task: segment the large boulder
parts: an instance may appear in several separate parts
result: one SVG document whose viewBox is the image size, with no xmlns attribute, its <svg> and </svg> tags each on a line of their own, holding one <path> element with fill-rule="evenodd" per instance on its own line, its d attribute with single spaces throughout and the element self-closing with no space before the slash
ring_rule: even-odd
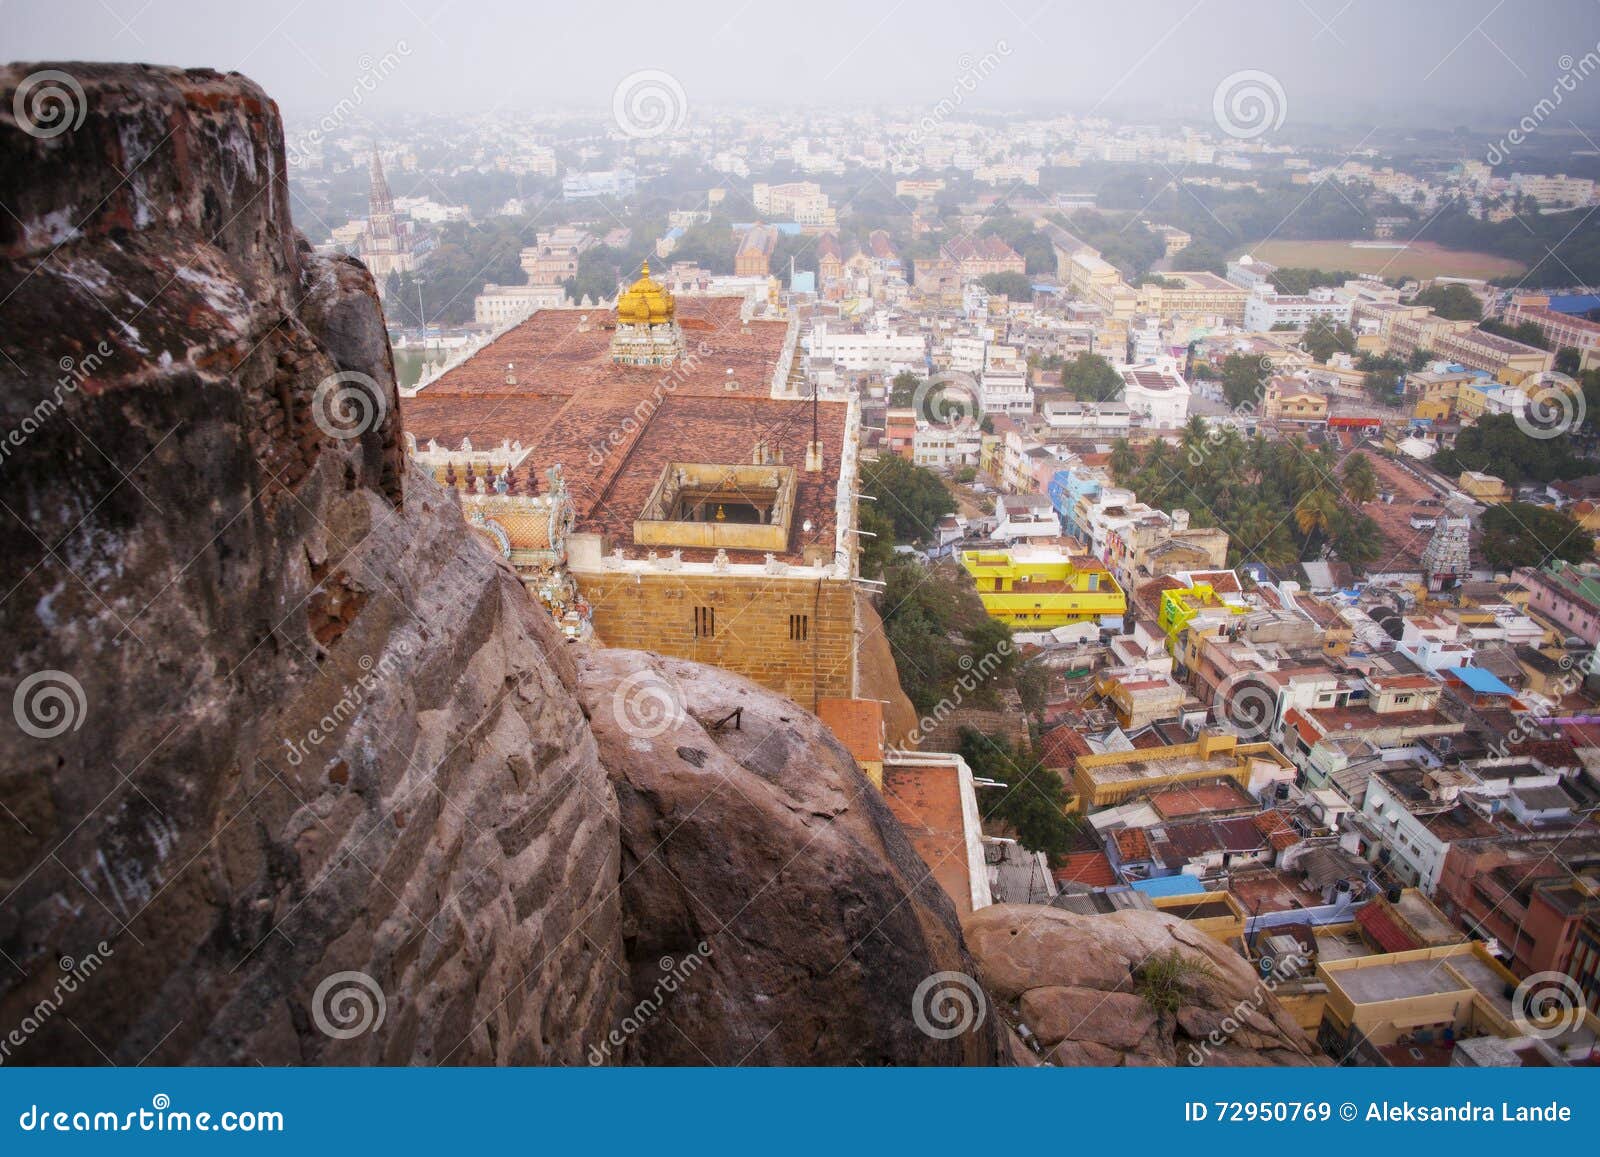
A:
<svg viewBox="0 0 1600 1157">
<path fill-rule="evenodd" d="M 1270 981 L 1259 977 L 1239 955 L 1179 919 L 1160 913 L 1132 909 L 1099 916 L 1083 916 L 1044 905 L 997 905 L 978 911 L 965 921 L 964 932 L 984 983 L 1013 1021 L 1025 1025 L 1052 1063 L 1068 1065 L 1297 1065 L 1326 1063 L 1319 1050 L 1276 999 Z"/>
<path fill-rule="evenodd" d="M 934 1021 L 918 1010 L 917 995 L 937 973 L 974 974 L 952 903 L 851 756 L 816 718 L 792 702 L 725 671 L 633 651 L 597 650 L 581 658 L 580 695 L 616 790 L 621 815 L 623 936 L 634 1007 L 649 1010 L 626 1035 L 625 1059 L 643 1064 L 1009 1064 L 1005 1027 L 994 1016 L 964 1024 Z M 691 955 L 700 959 L 680 990 L 661 998 L 661 980 Z"/>
<path fill-rule="evenodd" d="M 7 1059 L 79 1063 L 577 1063 L 610 1020 L 622 987 L 606 958 L 621 951 L 617 827 L 612 792 L 570 685 L 572 663 L 548 618 L 466 527 L 453 499 L 420 475 L 405 479 L 397 391 L 375 286 L 358 262 L 317 258 L 291 228 L 279 113 L 258 87 L 237 76 L 141 67 L 65 65 L 82 89 L 83 123 L 57 136 L 37 136 L 16 120 L 15 91 L 44 66 L 0 70 L 0 199 L 18 214 L 0 225 L 0 424 L 4 430 L 0 629 L 8 647 L 0 688 L 9 707 L 0 742 L 0 1023 L 28 1028 Z"/>
</svg>

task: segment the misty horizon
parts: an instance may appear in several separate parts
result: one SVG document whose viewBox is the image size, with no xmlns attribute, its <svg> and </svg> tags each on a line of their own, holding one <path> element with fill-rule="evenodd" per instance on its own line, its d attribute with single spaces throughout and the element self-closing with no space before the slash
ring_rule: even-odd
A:
<svg viewBox="0 0 1600 1157">
<path fill-rule="evenodd" d="M 374 118 L 412 114 L 582 115 L 607 110 L 620 80 L 641 69 L 664 71 L 684 90 L 687 127 L 729 108 L 824 112 L 914 110 L 949 97 L 976 60 L 999 61 L 961 101 L 965 115 L 1071 116 L 1172 122 L 1207 118 L 1220 80 L 1242 70 L 1264 70 L 1280 78 L 1285 93 L 1283 133 L 1322 128 L 1391 132 L 1418 129 L 1499 133 L 1553 93 L 1577 64 L 1579 73 L 1540 133 L 1576 135 L 1600 120 L 1600 84 L 1589 88 L 1582 60 L 1600 52 L 1600 8 L 1565 0 L 1528 9 L 1503 3 L 1382 5 L 1368 0 L 1283 5 L 1219 0 L 1180 0 L 1139 5 L 1136 11 L 1005 1 L 993 6 L 823 3 L 787 20 L 745 3 L 658 6 L 623 1 L 604 10 L 495 2 L 475 6 L 349 3 L 231 12 L 226 23 L 206 19 L 213 9 L 187 1 L 139 5 L 128 0 L 75 0 L 49 5 L 30 2 L 7 5 L 9 59 L 32 61 L 131 61 L 242 72 L 262 85 L 290 117 L 315 117 L 350 94 L 377 59 L 396 57 L 402 66 L 363 97 L 363 113 Z"/>
</svg>

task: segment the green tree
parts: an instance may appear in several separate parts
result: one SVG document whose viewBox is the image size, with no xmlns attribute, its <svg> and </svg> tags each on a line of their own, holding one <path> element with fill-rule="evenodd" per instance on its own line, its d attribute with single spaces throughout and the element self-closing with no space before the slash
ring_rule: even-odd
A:
<svg viewBox="0 0 1600 1157">
<path fill-rule="evenodd" d="M 1062 367 L 1062 387 L 1079 400 L 1095 402 L 1111 400 L 1121 393 L 1124 384 L 1121 377 L 1105 358 L 1096 354 L 1084 353 Z"/>
<path fill-rule="evenodd" d="M 890 406 L 899 408 L 908 407 L 913 404 L 916 390 L 922 383 L 922 379 L 908 369 L 897 374 L 892 380 L 888 403 Z"/>
<path fill-rule="evenodd" d="M 1122 485 L 1126 485 L 1133 477 L 1140 465 L 1140 457 L 1126 437 L 1115 440 L 1110 454 L 1109 466 L 1115 480 Z"/>
<path fill-rule="evenodd" d="M 1377 482 L 1376 473 L 1369 459 L 1362 453 L 1352 453 L 1346 459 L 1341 472 L 1346 498 L 1357 504 L 1373 501 L 1377 494 Z"/>
<path fill-rule="evenodd" d="M 980 278 L 980 283 L 987 292 L 993 295 L 1002 295 L 1015 302 L 1032 301 L 1032 281 L 1025 275 L 1012 272 L 998 272 L 985 275 Z"/>
<path fill-rule="evenodd" d="M 1489 564 L 1498 569 L 1544 565 L 1554 559 L 1577 563 L 1589 560 L 1594 555 L 1594 537 L 1573 519 L 1564 513 L 1524 503 L 1489 506 L 1481 520 L 1483 555 Z"/>
<path fill-rule="evenodd" d="M 1030 745 L 1014 751 L 1008 739 L 988 736 L 967 727 L 960 732 L 960 753 L 976 777 L 1005 783 L 1005 789 L 987 789 L 980 793 L 980 809 L 984 819 L 999 821 L 1011 829 L 1026 850 L 1045 853 L 1054 863 L 1071 851 L 1078 825 L 1065 812 L 1068 794 L 1060 774 L 1040 763 Z"/>
<path fill-rule="evenodd" d="M 1466 286 L 1458 284 L 1432 285 L 1412 298 L 1412 304 L 1431 307 L 1437 315 L 1445 319 L 1478 322 L 1482 316 L 1482 309 L 1479 300 Z"/>
<path fill-rule="evenodd" d="M 1569 435 L 1565 433 L 1547 439 L 1531 438 L 1525 434 L 1511 415 L 1497 414 L 1482 417 L 1459 433 L 1453 448 L 1435 453 L 1429 464 L 1452 480 L 1463 470 L 1481 471 L 1501 478 L 1514 488 L 1526 481 L 1546 482 L 1580 476 L 1592 471 L 1592 464 L 1574 456 Z"/>
<path fill-rule="evenodd" d="M 1400 376 L 1392 370 L 1383 369 L 1366 373 L 1363 378 L 1363 389 L 1369 399 L 1377 405 L 1395 405 Z"/>
<path fill-rule="evenodd" d="M 1330 539 L 1335 554 L 1342 560 L 1359 569 L 1376 560 L 1384 554 L 1384 541 L 1381 530 L 1373 519 L 1362 513 L 1340 508 L 1333 517 Z"/>
<path fill-rule="evenodd" d="M 1235 353 L 1228 356 L 1224 361 L 1221 368 L 1224 394 L 1230 406 L 1237 408 L 1252 402 L 1259 402 L 1262 388 L 1263 370 L 1260 360 L 1248 355 Z"/>
<path fill-rule="evenodd" d="M 898 455 L 886 453 L 862 466 L 863 492 L 874 500 L 877 510 L 893 527 L 894 540 L 903 544 L 913 544 L 930 540 L 940 519 L 956 510 L 955 499 L 939 477 L 930 470 L 913 464 Z"/>
<path fill-rule="evenodd" d="M 1318 316 L 1307 326 L 1301 342 L 1316 361 L 1326 363 L 1336 352 L 1353 353 L 1356 348 L 1356 338 L 1354 332 L 1346 326 Z"/>
</svg>

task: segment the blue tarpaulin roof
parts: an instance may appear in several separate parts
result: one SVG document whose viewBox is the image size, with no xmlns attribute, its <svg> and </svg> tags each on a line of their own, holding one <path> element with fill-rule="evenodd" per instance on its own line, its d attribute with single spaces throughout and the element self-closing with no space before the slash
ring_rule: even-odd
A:
<svg viewBox="0 0 1600 1157">
<path fill-rule="evenodd" d="M 1479 694 L 1514 695 L 1513 689 L 1493 673 L 1487 670 L 1471 666 L 1464 666 L 1448 670 L 1446 674 L 1455 676 L 1471 690 Z"/>
<path fill-rule="evenodd" d="M 1551 295 L 1549 307 L 1552 311 L 1568 314 L 1583 314 L 1600 308 L 1600 294 L 1571 294 L 1567 295 Z"/>
<path fill-rule="evenodd" d="M 1162 896 L 1188 895 L 1202 892 L 1206 890 L 1197 877 L 1182 874 L 1173 876 L 1157 877 L 1131 882 L 1131 887 L 1153 897 Z"/>
</svg>

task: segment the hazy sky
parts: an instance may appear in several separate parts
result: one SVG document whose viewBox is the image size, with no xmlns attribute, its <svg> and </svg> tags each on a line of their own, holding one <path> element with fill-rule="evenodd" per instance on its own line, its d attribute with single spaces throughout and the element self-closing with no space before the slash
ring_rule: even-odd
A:
<svg viewBox="0 0 1600 1157">
<path fill-rule="evenodd" d="M 263 84 L 288 113 L 318 113 L 349 93 L 367 62 L 395 52 L 400 65 L 365 102 L 372 110 L 607 107 L 621 78 L 639 69 L 664 69 L 683 86 L 689 109 L 717 102 L 918 104 L 948 95 L 964 67 L 994 52 L 999 62 L 968 102 L 987 107 L 1047 106 L 1120 115 L 1179 113 L 1206 116 L 1220 79 L 1246 68 L 1270 72 L 1285 90 L 1288 123 L 1504 127 L 1552 92 L 1564 70 L 1600 46 L 1600 5 L 1592 0 L 1134 0 L 1086 3 L 1039 0 L 732 0 L 637 3 L 632 0 L 290 0 L 8 0 L 0 5 L 0 56 L 19 60 L 122 59 L 241 70 Z M 1551 127 L 1600 122 L 1600 72 L 1567 92 Z"/>
</svg>

